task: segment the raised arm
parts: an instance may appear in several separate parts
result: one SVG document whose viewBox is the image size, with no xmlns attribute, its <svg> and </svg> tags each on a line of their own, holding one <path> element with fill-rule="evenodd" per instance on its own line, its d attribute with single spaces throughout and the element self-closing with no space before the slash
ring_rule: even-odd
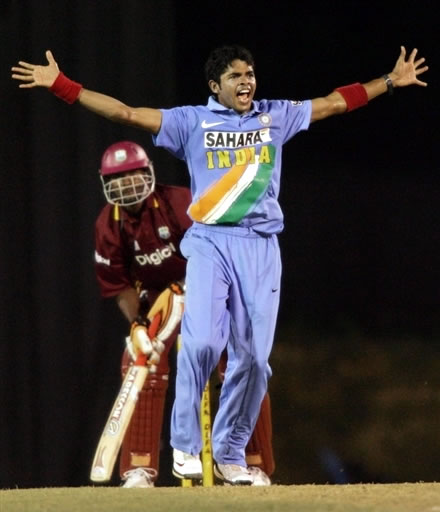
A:
<svg viewBox="0 0 440 512">
<path fill-rule="evenodd" d="M 428 66 L 421 66 L 425 62 L 425 58 L 420 58 L 416 60 L 417 53 L 417 49 L 413 49 L 409 56 L 408 60 L 406 60 L 406 51 L 405 47 L 401 46 L 401 50 L 392 72 L 363 84 L 354 84 L 336 89 L 326 97 L 316 98 L 312 100 L 312 111 L 311 122 L 321 120 L 333 115 L 341 114 L 367 104 L 372 99 L 388 91 L 391 95 L 394 88 L 415 85 L 426 87 L 427 83 L 418 79 L 418 76 L 428 70 Z"/>
<path fill-rule="evenodd" d="M 12 78 L 21 81 L 19 88 L 45 87 L 58 96 L 70 103 L 76 101 L 89 110 L 112 121 L 140 128 L 154 134 L 158 134 L 161 124 L 162 115 L 160 110 L 149 108 L 137 108 L 131 107 L 112 97 L 86 89 L 65 77 L 61 72 L 50 50 L 45 52 L 48 63 L 46 66 L 31 64 L 20 60 L 17 66 L 12 67 Z"/>
</svg>

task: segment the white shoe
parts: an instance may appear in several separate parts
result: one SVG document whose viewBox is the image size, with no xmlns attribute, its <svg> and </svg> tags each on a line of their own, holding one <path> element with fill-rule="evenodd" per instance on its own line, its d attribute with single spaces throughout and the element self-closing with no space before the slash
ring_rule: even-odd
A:
<svg viewBox="0 0 440 512">
<path fill-rule="evenodd" d="M 253 485 L 253 477 L 247 467 L 240 466 L 235 464 L 225 464 L 215 463 L 214 466 L 214 472 L 215 476 L 222 480 L 226 483 L 233 485 Z"/>
<path fill-rule="evenodd" d="M 271 481 L 269 477 L 263 470 L 258 467 L 254 466 L 248 468 L 253 478 L 252 486 L 269 486 L 271 485 Z"/>
<path fill-rule="evenodd" d="M 172 472 L 177 478 L 184 479 L 202 479 L 203 475 L 202 464 L 199 455 L 192 455 L 176 449 L 173 449 L 173 467 Z"/>
<path fill-rule="evenodd" d="M 157 475 L 157 471 L 152 468 L 146 468 L 141 467 L 129 470 L 124 473 L 123 478 L 125 482 L 122 486 L 124 488 L 150 488 L 154 487 L 154 479 Z"/>
</svg>

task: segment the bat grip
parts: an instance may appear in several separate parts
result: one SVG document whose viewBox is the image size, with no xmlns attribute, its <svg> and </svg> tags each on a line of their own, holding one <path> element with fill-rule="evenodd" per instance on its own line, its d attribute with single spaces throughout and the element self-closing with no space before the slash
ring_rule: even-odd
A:
<svg viewBox="0 0 440 512">
<path fill-rule="evenodd" d="M 148 327 L 148 335 L 151 340 L 155 337 L 158 331 L 161 319 L 161 314 L 159 311 L 154 317 Z M 143 353 L 139 353 L 134 364 L 137 366 L 145 366 L 147 362 L 147 355 Z"/>
<path fill-rule="evenodd" d="M 140 353 L 137 357 L 135 362 L 134 365 L 137 366 L 145 366 L 147 361 L 147 355 L 143 353 Z"/>
</svg>

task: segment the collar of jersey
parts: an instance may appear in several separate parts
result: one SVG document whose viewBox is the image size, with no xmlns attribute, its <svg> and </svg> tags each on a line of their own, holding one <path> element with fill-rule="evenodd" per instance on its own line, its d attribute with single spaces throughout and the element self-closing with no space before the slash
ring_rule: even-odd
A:
<svg viewBox="0 0 440 512">
<path fill-rule="evenodd" d="M 153 199 L 154 193 L 145 199 L 141 209 L 138 215 L 133 215 L 128 212 L 122 207 L 120 207 L 120 212 L 121 220 L 131 223 L 131 224 L 140 222 L 140 220 L 144 213 L 147 208 L 153 209 L 154 205 Z"/>
<path fill-rule="evenodd" d="M 218 102 L 212 94 L 208 99 L 207 108 L 214 112 L 229 112 L 238 115 L 235 111 L 236 110 L 226 107 Z M 257 113 L 261 113 L 258 107 L 258 101 L 252 100 L 253 109 L 244 115 L 253 115 Z"/>
</svg>

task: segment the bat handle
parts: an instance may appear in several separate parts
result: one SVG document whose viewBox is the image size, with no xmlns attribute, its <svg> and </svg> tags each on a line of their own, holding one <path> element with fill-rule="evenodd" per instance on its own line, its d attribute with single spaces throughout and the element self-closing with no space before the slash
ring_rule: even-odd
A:
<svg viewBox="0 0 440 512">
<path fill-rule="evenodd" d="M 155 337 L 159 328 L 160 323 L 161 319 L 161 315 L 159 311 L 154 317 L 150 324 L 148 328 L 148 335 L 151 340 Z M 148 358 L 146 354 L 142 353 L 139 353 L 134 364 L 137 366 L 145 366 L 147 363 Z"/>
<path fill-rule="evenodd" d="M 147 355 L 143 353 L 140 353 L 137 357 L 135 362 L 134 365 L 139 366 L 145 366 L 147 362 Z"/>
</svg>

